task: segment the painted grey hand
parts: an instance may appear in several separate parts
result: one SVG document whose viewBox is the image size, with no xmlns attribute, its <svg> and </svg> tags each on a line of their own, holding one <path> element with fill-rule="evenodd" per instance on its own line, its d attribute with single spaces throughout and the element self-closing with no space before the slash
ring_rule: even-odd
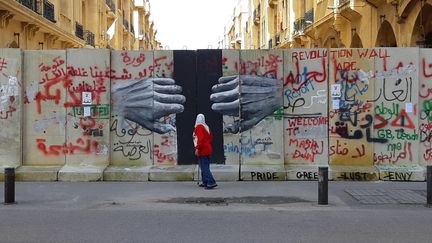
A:
<svg viewBox="0 0 432 243">
<path fill-rule="evenodd" d="M 159 121 L 160 118 L 166 116 L 183 112 L 184 108 L 185 97 L 181 95 L 182 89 L 180 86 L 176 85 L 174 79 L 164 78 L 148 78 L 148 79 L 120 82 L 112 87 L 112 96 L 113 112 L 150 130 L 161 134 L 166 133 L 171 131 L 175 131 L 175 127 L 170 124 L 166 124 Z"/>
<path fill-rule="evenodd" d="M 282 91 L 282 81 L 275 79 L 263 77 L 246 75 L 237 76 L 222 77 L 218 80 L 219 84 L 213 86 L 210 100 L 215 103 L 211 106 L 213 110 L 224 115 L 233 116 L 238 118 L 231 124 L 225 125 L 224 132 L 229 133 L 235 133 L 248 130 L 250 129 L 266 117 L 274 113 L 279 107 L 283 106 Z"/>
</svg>

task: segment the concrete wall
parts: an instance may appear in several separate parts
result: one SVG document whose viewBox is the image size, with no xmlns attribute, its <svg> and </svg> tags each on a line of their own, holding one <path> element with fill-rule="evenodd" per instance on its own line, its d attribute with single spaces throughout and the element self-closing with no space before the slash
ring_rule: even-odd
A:
<svg viewBox="0 0 432 243">
<path fill-rule="evenodd" d="M 220 50 L 222 75 L 211 91 L 212 110 L 223 115 L 223 141 L 225 164 L 214 166 L 216 178 L 223 180 L 316 180 L 318 166 L 329 166 L 331 180 L 375 180 L 408 181 L 425 180 L 424 166 L 432 164 L 431 129 L 432 51 L 428 49 L 406 48 L 376 48 L 372 49 L 305 49 L 237 51 L 239 50 Z M 179 153 L 193 153 L 193 151 L 178 151 L 177 144 L 191 141 L 177 141 L 176 114 L 183 112 L 183 104 L 190 94 L 177 85 L 173 79 L 175 72 L 175 51 L 121 51 L 74 49 L 50 51 L 21 51 L 17 49 L 0 49 L 1 119 L 0 167 L 18 167 L 18 179 L 27 180 L 158 180 L 192 180 L 196 175 L 195 166 L 186 166 L 190 161 L 178 161 Z"/>
<path fill-rule="evenodd" d="M 22 71 L 22 53 L 16 49 L 0 49 L 0 124 L 0 166 L 16 166 L 20 165 L 22 161 L 21 156 L 21 140 L 22 133 L 21 129 L 22 97 Z"/>
<path fill-rule="evenodd" d="M 328 49 L 293 49 L 284 52 L 285 67 L 284 86 L 284 152 L 285 163 L 288 173 L 288 179 L 299 179 L 308 180 L 312 178 L 316 180 L 317 174 L 317 166 L 327 165 L 328 157 L 328 120 L 327 103 L 328 55 Z"/>
</svg>

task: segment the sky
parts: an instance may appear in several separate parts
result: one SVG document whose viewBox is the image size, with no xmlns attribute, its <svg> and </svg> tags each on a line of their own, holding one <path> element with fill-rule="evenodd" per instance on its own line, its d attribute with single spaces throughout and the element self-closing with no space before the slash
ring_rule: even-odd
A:
<svg viewBox="0 0 432 243">
<path fill-rule="evenodd" d="M 157 39 L 161 42 L 163 47 L 169 49 L 186 49 L 190 50 L 201 49 L 208 49 L 210 45 L 212 49 L 217 49 L 218 45 L 218 41 L 222 39 L 225 27 L 230 23 L 234 8 L 239 0 L 150 0 L 150 13 L 157 30 Z"/>
</svg>

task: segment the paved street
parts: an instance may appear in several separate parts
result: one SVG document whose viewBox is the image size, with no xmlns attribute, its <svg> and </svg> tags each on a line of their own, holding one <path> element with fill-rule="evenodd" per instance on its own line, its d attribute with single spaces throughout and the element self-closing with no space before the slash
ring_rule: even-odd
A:
<svg viewBox="0 0 432 243">
<path fill-rule="evenodd" d="M 54 182 L 48 183 L 28 183 L 20 182 L 16 184 L 16 205 L 0 205 L 0 242 L 204 242 L 309 242 L 313 241 L 328 242 L 432 242 L 432 208 L 425 207 L 426 183 L 348 182 L 329 182 L 329 206 L 317 206 L 317 182 L 283 181 L 285 182 L 221 182 L 216 190 L 204 190 L 192 182 L 156 182 L 134 183 L 87 182 L 67 183 Z M 0 193 L 3 197 L 3 183 L 1 183 Z"/>
</svg>

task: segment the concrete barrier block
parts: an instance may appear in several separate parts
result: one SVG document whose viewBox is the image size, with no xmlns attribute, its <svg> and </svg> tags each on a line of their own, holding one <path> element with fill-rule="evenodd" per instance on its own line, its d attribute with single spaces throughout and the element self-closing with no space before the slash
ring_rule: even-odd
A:
<svg viewBox="0 0 432 243">
<path fill-rule="evenodd" d="M 373 166 L 330 166 L 329 173 L 329 180 L 340 181 L 375 181 L 379 180 L 379 172 L 377 168 Z"/>
<path fill-rule="evenodd" d="M 166 166 L 163 165 L 159 166 L 152 166 L 150 169 L 149 176 L 149 180 L 152 181 L 193 181 L 193 175 L 195 167 L 195 165 L 172 166 Z"/>
<path fill-rule="evenodd" d="M 241 180 L 252 181 L 282 181 L 286 180 L 286 171 L 283 165 L 241 165 Z"/>
<path fill-rule="evenodd" d="M 318 167 L 321 165 L 290 165 L 292 166 L 287 166 L 285 167 L 287 172 L 287 180 L 304 180 L 308 181 L 312 180 L 313 181 L 318 180 Z"/>
<path fill-rule="evenodd" d="M 231 165 L 215 164 L 211 164 L 210 169 L 216 181 L 238 181 L 239 179 L 239 166 L 237 165 Z M 198 177 L 199 166 L 197 165 L 194 171 L 194 180 L 197 181 L 198 179 L 201 180 L 201 175 L 200 173 Z"/>
<path fill-rule="evenodd" d="M 19 181 L 57 181 L 58 177 L 58 174 L 59 170 L 63 167 L 59 166 L 20 166 L 16 171 L 16 180 Z"/>
<path fill-rule="evenodd" d="M 58 180 L 61 181 L 101 181 L 103 177 L 103 172 L 105 168 L 105 166 L 65 166 L 60 169 L 60 170 L 58 174 Z"/>
<path fill-rule="evenodd" d="M 387 181 L 425 181 L 425 168 L 421 166 L 417 165 L 414 165 L 410 166 L 377 166 L 378 171 L 379 169 L 380 180 Z"/>
<path fill-rule="evenodd" d="M 149 179 L 149 173 L 151 166 L 110 166 L 105 169 L 105 170 L 103 174 L 103 180 L 106 181 L 148 181 Z"/>
</svg>

